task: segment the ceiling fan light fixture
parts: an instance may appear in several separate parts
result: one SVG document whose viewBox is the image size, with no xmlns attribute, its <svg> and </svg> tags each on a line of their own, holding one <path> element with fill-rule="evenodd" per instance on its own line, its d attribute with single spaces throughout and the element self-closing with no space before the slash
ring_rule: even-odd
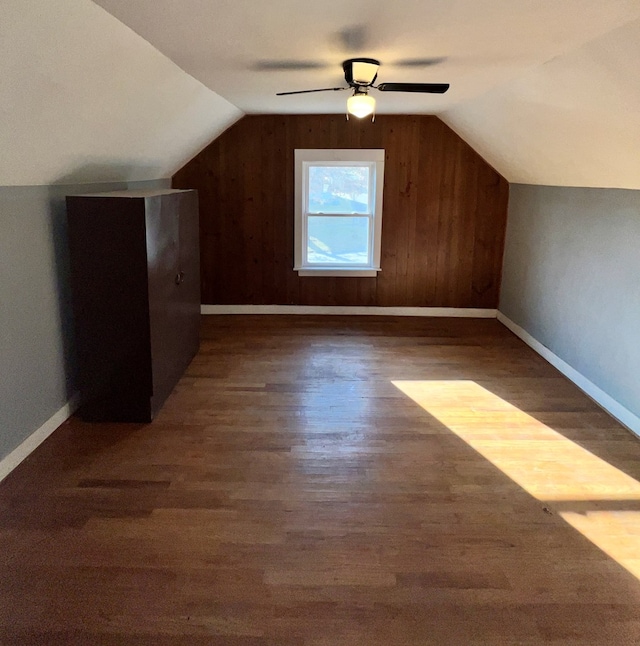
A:
<svg viewBox="0 0 640 646">
<path fill-rule="evenodd" d="M 359 93 L 357 92 L 347 100 L 347 112 L 352 115 L 358 118 L 363 118 L 374 113 L 376 103 L 374 98 L 365 93 Z"/>
</svg>

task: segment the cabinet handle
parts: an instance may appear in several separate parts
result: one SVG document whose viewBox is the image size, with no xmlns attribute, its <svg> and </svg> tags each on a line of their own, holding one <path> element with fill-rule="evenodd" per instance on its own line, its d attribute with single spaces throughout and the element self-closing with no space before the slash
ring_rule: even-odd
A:
<svg viewBox="0 0 640 646">
<path fill-rule="evenodd" d="M 181 271 L 177 273 L 175 279 L 175 283 L 176 285 L 180 285 L 184 280 L 185 275 L 184 272 Z"/>
</svg>

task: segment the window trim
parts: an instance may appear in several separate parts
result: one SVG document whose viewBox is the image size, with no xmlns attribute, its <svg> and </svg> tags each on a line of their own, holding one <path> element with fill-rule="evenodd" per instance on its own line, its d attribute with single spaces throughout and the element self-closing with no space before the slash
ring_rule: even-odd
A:
<svg viewBox="0 0 640 646">
<path fill-rule="evenodd" d="M 294 196 L 295 203 L 294 210 L 295 225 L 294 238 L 294 270 L 301 276 L 320 276 L 375 277 L 380 270 L 382 219 L 382 202 L 384 182 L 384 167 L 385 153 L 384 149 L 295 149 Z M 307 237 L 307 217 L 317 215 L 308 213 L 308 195 L 306 190 L 307 172 L 308 166 L 320 163 L 328 165 L 347 165 L 354 162 L 368 166 L 374 170 L 374 185 L 370 187 L 370 195 L 373 199 L 371 213 L 367 214 L 323 214 L 324 217 L 366 217 L 370 218 L 369 235 L 369 249 L 370 263 L 355 265 L 313 265 L 305 262 L 305 252 Z"/>
</svg>

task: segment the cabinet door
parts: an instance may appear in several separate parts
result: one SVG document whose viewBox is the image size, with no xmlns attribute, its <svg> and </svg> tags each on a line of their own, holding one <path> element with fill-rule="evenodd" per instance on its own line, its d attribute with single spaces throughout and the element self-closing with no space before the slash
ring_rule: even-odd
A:
<svg viewBox="0 0 640 646">
<path fill-rule="evenodd" d="M 146 215 L 150 325 L 153 383 L 152 412 L 156 413 L 170 393 L 199 348 L 200 303 L 199 252 L 199 226 L 197 206 L 197 195 L 195 191 L 167 193 L 146 199 Z"/>
<path fill-rule="evenodd" d="M 179 227 L 178 204 L 173 194 L 146 197 L 146 221 L 150 334 L 153 383 L 152 413 L 157 412 L 172 390 L 181 373 L 183 365 L 180 359 L 181 346 L 180 337 L 182 333 L 178 293 L 180 288 L 179 267 Z"/>
<path fill-rule="evenodd" d="M 188 191 L 176 195 L 179 205 L 179 260 L 181 276 L 181 283 L 178 292 L 181 327 L 183 331 L 181 338 L 182 345 L 181 352 L 183 370 L 187 366 L 199 349 L 200 323 L 201 319 L 199 234 L 198 200 L 196 191 Z"/>
</svg>

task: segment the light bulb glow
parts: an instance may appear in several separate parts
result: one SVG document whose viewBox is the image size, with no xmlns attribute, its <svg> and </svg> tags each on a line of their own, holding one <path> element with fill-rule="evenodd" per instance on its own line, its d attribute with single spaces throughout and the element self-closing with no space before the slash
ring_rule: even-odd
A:
<svg viewBox="0 0 640 646">
<path fill-rule="evenodd" d="M 375 99 L 367 94 L 355 94 L 347 100 L 347 109 L 348 113 L 358 118 L 362 118 L 372 114 L 375 109 Z"/>
</svg>

